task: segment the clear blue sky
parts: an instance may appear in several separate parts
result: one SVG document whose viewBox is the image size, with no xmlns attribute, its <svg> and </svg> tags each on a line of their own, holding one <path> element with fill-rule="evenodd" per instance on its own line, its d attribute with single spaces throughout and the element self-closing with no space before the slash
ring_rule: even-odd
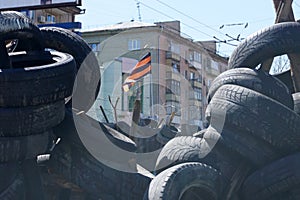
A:
<svg viewBox="0 0 300 200">
<path fill-rule="evenodd" d="M 229 36 L 236 38 L 240 35 L 239 38 L 244 38 L 257 31 L 263 28 L 274 24 L 275 18 L 275 12 L 272 0 L 249 0 L 245 1 L 239 0 L 210 0 L 206 1 L 196 0 L 187 0 L 183 1 L 175 0 L 140 0 L 140 14 L 142 22 L 152 23 L 162 21 L 180 20 L 182 33 L 189 36 L 195 40 L 214 40 L 214 36 L 223 41 L 232 39 Z M 77 16 L 76 21 L 81 21 L 83 26 L 83 30 L 100 27 L 126 21 L 134 20 L 139 21 L 139 14 L 136 0 L 112 0 L 108 1 L 98 0 L 82 0 L 82 9 L 86 9 L 86 14 Z M 221 54 L 230 55 L 235 47 L 221 42 L 218 48 Z M 300 14 L 300 0 L 294 0 L 292 5 L 296 20 Z M 232 44 L 237 45 L 239 41 L 231 41 Z M 244 26 L 248 23 L 247 27 Z M 223 25 L 223 28 L 219 28 Z"/>
</svg>

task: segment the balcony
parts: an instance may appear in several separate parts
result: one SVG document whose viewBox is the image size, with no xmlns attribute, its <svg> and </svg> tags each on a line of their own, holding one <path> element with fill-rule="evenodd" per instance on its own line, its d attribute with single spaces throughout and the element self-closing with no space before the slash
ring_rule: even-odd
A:
<svg viewBox="0 0 300 200">
<path fill-rule="evenodd" d="M 202 67 L 201 63 L 200 63 L 196 61 L 189 61 L 189 67 L 197 69 L 197 70 L 201 70 L 202 68 Z"/>
<path fill-rule="evenodd" d="M 166 101 L 168 102 L 172 101 L 170 102 L 180 102 L 180 96 L 179 95 L 171 94 L 166 94 Z"/>
<path fill-rule="evenodd" d="M 177 54 L 171 51 L 167 51 L 166 54 L 166 59 L 171 59 L 176 61 L 180 61 L 180 55 Z"/>
<path fill-rule="evenodd" d="M 206 73 L 214 76 L 218 76 L 220 73 L 221 72 L 217 69 L 210 67 L 206 67 Z"/>
<path fill-rule="evenodd" d="M 189 81 L 192 87 L 195 88 L 193 87 L 202 88 L 202 84 L 200 80 L 196 79 L 190 79 Z"/>
<path fill-rule="evenodd" d="M 176 73 L 171 71 L 167 71 L 166 74 L 166 79 L 175 80 L 180 82 L 182 77 L 179 73 Z"/>
</svg>

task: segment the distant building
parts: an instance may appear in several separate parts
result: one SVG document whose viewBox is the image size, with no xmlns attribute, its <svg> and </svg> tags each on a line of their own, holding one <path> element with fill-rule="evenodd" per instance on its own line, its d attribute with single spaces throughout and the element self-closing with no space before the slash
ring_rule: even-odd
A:
<svg viewBox="0 0 300 200">
<path fill-rule="evenodd" d="M 182 37 L 180 33 L 180 21 L 161 22 L 153 24 L 131 21 L 82 32 L 82 36 L 89 44 L 95 53 L 100 63 L 102 74 L 101 90 L 95 108 L 95 115 L 101 119 L 103 117 L 99 109 L 99 104 L 104 107 L 109 118 L 113 122 L 113 115 L 112 108 L 108 101 L 108 95 L 112 97 L 113 101 L 120 99 L 117 109 L 118 113 L 118 119 L 130 122 L 137 88 L 141 85 L 142 95 L 142 116 L 145 117 L 157 118 L 159 120 L 168 118 L 172 112 L 176 112 L 172 123 L 177 126 L 184 124 L 196 125 L 202 127 L 203 125 L 204 112 L 207 104 L 206 95 L 212 80 L 219 74 L 227 69 L 227 58 L 222 57 L 216 53 L 216 45 L 213 41 L 207 42 L 198 42 Z M 147 75 L 140 83 L 136 83 L 129 92 L 124 93 L 121 88 L 124 81 L 140 58 L 148 52 L 151 53 L 152 70 L 150 75 Z"/>
<path fill-rule="evenodd" d="M 12 10 L 19 11 L 23 13 L 41 27 L 46 26 L 55 26 L 64 28 L 69 29 L 81 29 L 81 22 L 75 22 L 75 16 L 79 14 L 83 14 L 85 10 L 79 9 L 81 8 L 77 7 L 81 5 L 81 0 L 42 0 L 30 1 L 8 0 L 10 1 L 0 2 L 0 11 L 5 10 Z"/>
</svg>

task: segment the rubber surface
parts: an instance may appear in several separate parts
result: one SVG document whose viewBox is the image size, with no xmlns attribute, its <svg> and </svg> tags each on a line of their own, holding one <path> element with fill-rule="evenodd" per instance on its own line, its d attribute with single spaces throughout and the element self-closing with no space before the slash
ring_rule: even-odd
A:
<svg viewBox="0 0 300 200">
<path fill-rule="evenodd" d="M 149 188 L 144 197 L 144 200 L 184 200 L 195 199 L 216 200 L 220 199 L 222 190 L 222 180 L 221 175 L 218 171 L 211 167 L 207 165 L 201 163 L 193 162 L 176 165 L 167 169 L 155 177 L 150 183 Z"/>
<path fill-rule="evenodd" d="M 86 111 L 90 109 L 97 97 L 101 85 L 100 68 L 98 61 L 94 53 L 89 46 L 80 36 L 73 32 L 69 30 L 61 28 L 55 27 L 44 27 L 40 29 L 42 33 L 46 47 L 52 49 L 63 52 L 71 54 L 75 59 L 78 71 L 77 73 L 76 82 L 74 87 L 73 94 L 72 106 L 79 110 L 83 110 Z"/>
<path fill-rule="evenodd" d="M 48 52 L 30 52 L 26 54 L 18 53 L 11 53 L 10 56 L 13 62 L 12 63 L 18 68 L 8 69 L 2 69 L 0 72 L 0 107 L 13 107 L 30 106 L 51 103 L 55 101 L 61 100 L 72 94 L 73 86 L 75 78 L 76 66 L 73 58 L 71 55 L 54 51 Z"/>
</svg>

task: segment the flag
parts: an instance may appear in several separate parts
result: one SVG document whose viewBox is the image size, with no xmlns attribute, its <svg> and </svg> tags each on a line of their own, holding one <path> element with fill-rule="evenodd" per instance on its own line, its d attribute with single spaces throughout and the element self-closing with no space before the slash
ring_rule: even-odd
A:
<svg viewBox="0 0 300 200">
<path fill-rule="evenodd" d="M 122 89 L 123 87 L 123 91 L 127 92 L 135 83 L 136 82 L 145 76 L 150 73 L 151 69 L 151 53 L 149 52 L 139 60 L 139 61 L 135 66 L 130 74 L 126 79 L 123 84 Z"/>
</svg>

